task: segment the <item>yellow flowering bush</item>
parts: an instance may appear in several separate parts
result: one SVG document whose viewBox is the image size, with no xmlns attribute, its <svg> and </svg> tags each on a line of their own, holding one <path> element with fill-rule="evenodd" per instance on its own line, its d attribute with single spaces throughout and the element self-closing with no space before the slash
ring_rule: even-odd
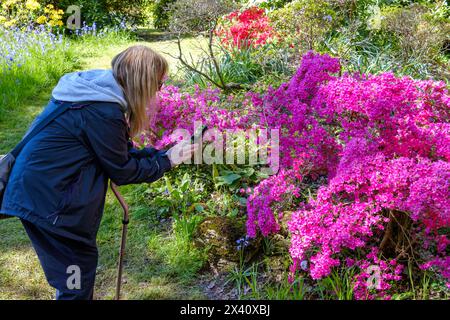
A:
<svg viewBox="0 0 450 320">
<path fill-rule="evenodd" d="M 27 0 L 25 4 L 26 9 L 31 10 L 29 11 L 34 11 L 40 8 L 40 4 L 35 0 Z"/>
<path fill-rule="evenodd" d="M 45 6 L 38 1 L 40 0 L 6 0 L 1 4 L 0 11 L 0 26 L 9 27 L 18 27 L 31 24 L 46 25 L 53 27 L 58 27 L 63 26 L 63 19 L 64 11 L 57 8 L 50 4 Z"/>
</svg>

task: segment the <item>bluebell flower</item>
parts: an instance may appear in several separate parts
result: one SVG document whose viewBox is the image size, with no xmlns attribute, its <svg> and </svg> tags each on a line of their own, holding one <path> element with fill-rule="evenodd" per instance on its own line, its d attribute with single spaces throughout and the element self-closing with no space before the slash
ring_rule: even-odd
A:
<svg viewBox="0 0 450 320">
<path fill-rule="evenodd" d="M 324 16 L 323 19 L 324 20 L 330 22 L 332 21 L 332 19 L 331 15 L 326 15 L 328 16 Z"/>
<path fill-rule="evenodd" d="M 303 260 L 302 262 L 301 260 L 300 267 L 303 271 L 307 271 L 308 269 L 308 262 L 307 260 Z"/>
<path fill-rule="evenodd" d="M 241 238 L 237 240 L 236 239 L 237 249 L 238 251 L 245 248 L 249 246 L 250 242 L 249 241 L 250 238 L 247 236 Z"/>
</svg>

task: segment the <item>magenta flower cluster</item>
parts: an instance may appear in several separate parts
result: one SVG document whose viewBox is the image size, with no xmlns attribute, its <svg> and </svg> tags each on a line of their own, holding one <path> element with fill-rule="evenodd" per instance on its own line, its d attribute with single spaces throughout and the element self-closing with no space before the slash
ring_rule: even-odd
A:
<svg viewBox="0 0 450 320">
<path fill-rule="evenodd" d="M 280 228 L 277 218 L 282 218 L 283 210 L 286 210 L 292 197 L 298 198 L 300 190 L 294 182 L 295 177 L 292 176 L 292 170 L 281 170 L 278 174 L 270 177 L 264 180 L 258 185 L 254 189 L 249 196 L 248 200 L 247 213 L 248 217 L 247 222 L 247 234 L 251 237 L 256 237 L 258 228 L 265 237 L 272 233 L 277 233 Z M 276 215 L 277 209 L 280 211 Z"/>
<path fill-rule="evenodd" d="M 280 130 L 280 161 L 283 167 L 292 168 L 294 161 L 302 154 L 308 154 L 309 160 L 314 163 L 313 170 L 317 173 L 326 173 L 335 162 L 341 148 L 334 138 L 319 121 L 315 116 L 316 110 L 312 108 L 311 100 L 316 96 L 320 85 L 334 78 L 331 74 L 339 72 L 340 68 L 339 61 L 326 55 L 316 55 L 311 51 L 303 57 L 301 65 L 290 82 L 283 84 L 277 89 L 269 88 L 269 92 L 263 95 L 249 94 L 260 118 L 259 126 L 263 127 Z"/>
<path fill-rule="evenodd" d="M 404 266 L 400 264 L 394 259 L 389 259 L 386 261 L 379 258 L 380 253 L 376 247 L 372 247 L 370 251 L 365 258 L 356 261 L 350 258 L 346 258 L 346 267 L 350 268 L 354 267 L 362 271 L 356 274 L 353 287 L 354 297 L 359 300 L 378 299 L 390 300 L 391 296 L 387 292 L 392 288 L 392 282 L 401 280 L 401 275 L 404 269 Z"/>
<path fill-rule="evenodd" d="M 139 143 L 141 145 L 151 145 L 157 148 L 163 148 L 181 138 L 173 135 L 175 129 L 185 129 L 192 134 L 194 129 L 194 122 L 198 121 L 212 129 L 213 128 L 217 129 L 221 132 L 224 130 L 229 130 L 246 129 L 252 125 L 254 114 L 251 107 L 249 99 L 238 99 L 232 95 L 225 98 L 221 98 L 217 89 L 209 89 L 201 90 L 196 86 L 194 93 L 183 92 L 176 86 L 169 85 L 163 87 L 158 97 L 158 101 L 154 104 L 158 110 L 158 115 L 155 122 L 150 125 L 150 129 L 156 135 L 152 137 L 147 134 L 142 134 Z"/>
</svg>

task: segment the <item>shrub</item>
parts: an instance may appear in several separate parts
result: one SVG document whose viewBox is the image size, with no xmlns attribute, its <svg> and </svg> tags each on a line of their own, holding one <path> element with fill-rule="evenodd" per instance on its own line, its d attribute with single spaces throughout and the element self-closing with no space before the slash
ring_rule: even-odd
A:
<svg viewBox="0 0 450 320">
<path fill-rule="evenodd" d="M 176 0 L 157 0 L 154 6 L 153 12 L 154 22 L 154 26 L 159 29 L 166 29 L 169 27 L 170 21 L 171 16 L 170 9 L 169 10 L 171 4 L 175 3 Z"/>
<path fill-rule="evenodd" d="M 339 77 L 331 74 L 339 71 L 337 61 L 325 56 L 318 56 L 311 54 L 306 55 L 296 75 L 290 82 L 253 101 L 257 105 L 265 106 L 265 117 L 274 115 L 281 127 L 290 133 L 280 139 L 281 161 L 285 169 L 276 176 L 256 187 L 248 202 L 248 234 L 255 237 L 258 228 L 264 236 L 280 229 L 278 215 L 292 206 L 273 207 L 275 203 L 302 186 L 302 181 L 326 174 L 329 182 L 318 189 L 316 197 L 298 206 L 289 223 L 291 235 L 291 255 L 294 261 L 292 272 L 305 260 L 309 262 L 309 273 L 313 279 L 322 279 L 353 254 L 362 272 L 355 277 L 355 293 L 357 298 L 387 297 L 393 281 L 398 280 L 401 267 L 390 267 L 412 256 L 422 262 L 431 261 L 423 267 L 433 266 L 447 276 L 449 267 L 445 252 L 449 242 L 447 233 L 442 233 L 450 224 L 450 213 L 448 206 L 450 144 L 449 107 L 450 99 L 445 83 L 398 78 L 388 72 L 377 76 L 350 74 Z M 365 255 L 381 269 L 382 282 L 380 290 L 372 291 L 362 279 L 367 279 Z M 286 176 L 285 170 L 292 170 Z M 268 121 L 269 128 L 274 124 Z"/>
<path fill-rule="evenodd" d="M 286 43 L 293 45 L 303 50 L 317 49 L 327 33 L 331 31 L 337 16 L 329 1 L 323 0 L 297 0 L 287 4 L 285 7 L 273 11 L 268 15 L 273 22 L 274 29 Z"/>
<path fill-rule="evenodd" d="M 83 21 L 90 25 L 95 23 L 100 27 L 112 26 L 120 24 L 123 20 L 131 24 L 143 24 L 148 22 L 150 18 L 149 12 L 154 3 L 154 0 L 137 0 L 133 1 L 111 0 L 43 0 L 46 4 L 51 4 L 65 10 L 72 5 L 78 5 L 81 9 L 81 15 Z"/>
<path fill-rule="evenodd" d="M 448 78 L 447 58 L 445 56 L 445 48 L 448 37 L 449 21 L 446 6 L 442 1 L 425 2 L 421 1 L 389 1 L 376 3 L 370 0 L 354 2 L 337 2 L 335 9 L 345 19 L 341 19 L 332 33 L 327 35 L 321 49 L 332 52 L 340 57 L 345 70 L 366 73 L 378 73 L 391 71 L 398 75 L 410 75 L 416 78 L 427 79 L 431 78 L 444 80 Z"/>
<path fill-rule="evenodd" d="M 308 272 L 313 280 L 328 278 L 339 266 L 352 267 L 353 296 L 359 299 L 390 298 L 396 282 L 401 280 L 405 262 L 414 261 L 415 270 L 432 268 L 450 283 L 448 253 L 450 217 L 449 205 L 450 175 L 450 96 L 444 82 L 398 77 L 389 72 L 376 75 L 352 73 L 341 74 L 339 59 L 310 52 L 303 57 L 301 65 L 290 81 L 263 94 L 248 93 L 243 102 L 232 96 L 220 96 L 219 91 L 209 89 L 186 94 L 171 86 L 166 86 L 160 94 L 160 118 L 152 128 L 161 135 L 155 145 L 160 148 L 171 142 L 170 133 L 176 128 L 189 128 L 195 120 L 201 120 L 211 128 L 226 129 L 267 128 L 280 129 L 280 156 L 281 170 L 275 175 L 246 190 L 249 196 L 247 200 L 247 233 L 253 238 L 259 233 L 266 236 L 279 232 L 287 210 L 292 212 L 288 224 L 291 239 L 290 252 L 293 262 L 291 269 L 292 281 L 298 269 Z M 378 285 L 374 288 L 369 281 L 374 269 L 378 270 Z M 142 136 L 142 144 L 148 143 L 147 137 Z M 305 196 L 310 190 L 316 195 Z M 311 185 L 316 185 L 317 191 L 312 190 Z"/>
<path fill-rule="evenodd" d="M 59 27 L 63 25 L 62 19 L 64 12 L 51 4 L 45 5 L 42 1 L 36 0 L 7 0 L 0 7 L 0 24 L 7 28 L 12 27 L 20 27 L 36 25 L 48 25 L 51 27 Z"/>
<path fill-rule="evenodd" d="M 387 33 L 392 34 L 398 47 L 394 54 L 396 58 L 401 64 L 403 68 L 418 68 L 414 66 L 428 64 L 428 68 L 432 74 L 439 75 L 443 72 L 448 74 L 447 68 L 439 66 L 440 62 L 440 54 L 446 40 L 449 39 L 448 35 L 450 32 L 450 20 L 439 18 L 434 15 L 435 8 L 429 8 L 423 5 L 416 4 L 408 7 L 387 7 L 383 9 L 381 13 L 383 17 L 381 26 L 381 30 Z M 422 76 L 424 75 L 417 72 Z"/>
</svg>

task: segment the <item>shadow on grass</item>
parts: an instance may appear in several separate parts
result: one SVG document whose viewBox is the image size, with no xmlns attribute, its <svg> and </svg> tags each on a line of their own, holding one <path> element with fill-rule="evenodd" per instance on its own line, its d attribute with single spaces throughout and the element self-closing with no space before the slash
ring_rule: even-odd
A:
<svg viewBox="0 0 450 320">
<path fill-rule="evenodd" d="M 136 34 L 137 38 L 140 41 L 153 42 L 165 41 L 170 40 L 174 40 L 177 38 L 177 34 L 162 30 L 153 29 L 149 28 L 140 28 L 136 30 Z M 189 37 L 189 34 L 184 37 Z"/>
<path fill-rule="evenodd" d="M 14 106 L 6 110 L 2 110 L 2 116 L 0 119 L 0 155 L 9 152 L 21 139 L 36 116 L 41 112 L 48 102 L 50 98 L 49 92 L 42 92 L 35 97 L 28 99 L 22 106 Z"/>
</svg>

